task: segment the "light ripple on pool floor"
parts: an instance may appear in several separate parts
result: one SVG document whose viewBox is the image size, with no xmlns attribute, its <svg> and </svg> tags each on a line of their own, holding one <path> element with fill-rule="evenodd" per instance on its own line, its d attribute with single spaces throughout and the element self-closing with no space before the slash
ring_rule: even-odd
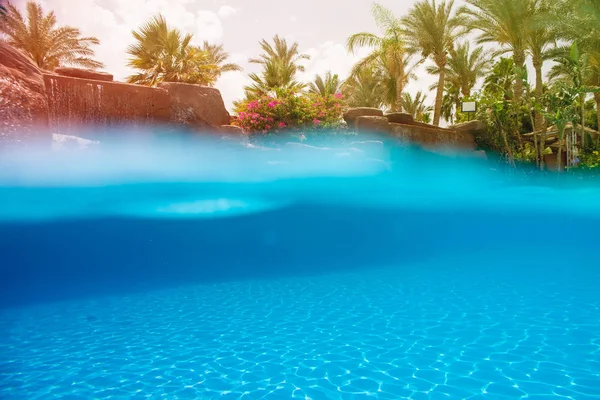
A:
<svg viewBox="0 0 600 400">
<path fill-rule="evenodd" d="M 592 282 L 568 282 L 546 273 L 522 278 L 488 269 L 474 270 L 408 268 L 404 267 L 303 278 L 191 286 L 120 297 L 77 301 L 2 311 L 0 315 L 0 399 L 131 399 L 141 398 L 196 399 L 360 399 L 365 398 L 394 399 L 505 399 L 600 398 L 600 299 Z"/>
</svg>

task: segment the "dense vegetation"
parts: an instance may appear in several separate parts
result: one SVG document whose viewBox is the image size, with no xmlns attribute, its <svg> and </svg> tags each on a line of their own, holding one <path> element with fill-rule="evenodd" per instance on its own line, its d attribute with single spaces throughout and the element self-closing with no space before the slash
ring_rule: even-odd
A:
<svg viewBox="0 0 600 400">
<path fill-rule="evenodd" d="M 245 89 L 245 97 L 234 105 L 238 118 L 236 123 L 249 132 L 279 132 L 285 129 L 318 129 L 338 127 L 344 107 L 366 106 L 411 113 L 417 120 L 439 125 L 441 120 L 453 125 L 475 117 L 487 124 L 488 132 L 478 138 L 479 147 L 503 154 L 510 163 L 521 161 L 536 163 L 543 170 L 545 154 L 556 154 L 560 165 L 566 152 L 567 167 L 598 168 L 599 139 L 596 131 L 600 123 L 600 2 L 593 0 L 466 0 L 466 5 L 458 6 L 451 0 L 418 0 L 404 16 L 397 16 L 381 5 L 373 5 L 373 17 L 380 32 L 361 32 L 350 36 L 346 42 L 349 53 L 368 46 L 369 54 L 355 64 L 345 81 L 333 71 L 304 83 L 298 75 L 309 56 L 301 52 L 298 43 L 289 43 L 279 36 L 260 42 L 262 53 L 248 61 L 261 66 L 261 72 L 249 74 L 251 82 Z M 213 85 L 224 72 L 241 70 L 238 65 L 227 63 L 228 55 L 221 46 L 208 44 L 192 45 L 193 37 L 169 26 L 164 18 L 160 14 L 133 32 L 133 43 L 129 48 L 129 65 L 138 71 L 128 82 L 149 85 L 170 81 Z M 45 15 L 38 3 L 28 2 L 26 19 L 10 2 L 1 14 L 0 30 L 10 44 L 23 50 L 42 68 L 70 65 L 98 68 L 102 65 L 93 59 L 92 45 L 99 43 L 96 38 L 81 37 L 79 30 L 69 27 L 57 27 L 53 12 Z M 421 65 L 438 80 L 431 88 L 436 95 L 430 103 L 422 90 L 415 94 L 405 92 L 406 85 L 415 78 L 414 70 Z M 461 113 L 461 103 L 466 100 L 478 103 L 476 116 Z"/>
</svg>

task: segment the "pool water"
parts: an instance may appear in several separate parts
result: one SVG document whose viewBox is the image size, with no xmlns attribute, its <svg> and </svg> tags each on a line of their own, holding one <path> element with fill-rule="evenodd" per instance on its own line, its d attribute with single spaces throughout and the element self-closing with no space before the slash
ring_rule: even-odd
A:
<svg viewBox="0 0 600 400">
<path fill-rule="evenodd" d="M 190 159 L 153 149 L 132 162 L 131 153 L 64 156 L 44 160 L 37 157 L 3 160 L 0 190 L 0 399 L 119 399 L 152 398 L 183 399 L 509 399 L 600 398 L 600 264 L 598 260 L 599 192 L 594 183 L 495 171 L 489 163 L 442 158 L 384 143 L 362 142 L 324 149 L 298 148 L 279 150 L 218 148 L 190 166 Z M 157 173 L 156 158 L 168 166 Z"/>
</svg>

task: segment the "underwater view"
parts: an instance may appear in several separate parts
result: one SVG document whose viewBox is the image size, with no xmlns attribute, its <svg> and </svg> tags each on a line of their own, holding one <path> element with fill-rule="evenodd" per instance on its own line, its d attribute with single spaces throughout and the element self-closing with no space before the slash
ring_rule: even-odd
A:
<svg viewBox="0 0 600 400">
<path fill-rule="evenodd" d="M 437 155 L 375 137 L 363 136 L 348 140 L 331 139 L 316 146 L 295 143 L 273 148 L 206 139 L 151 139 L 144 144 L 110 141 L 85 152 L 60 153 L 22 152 L 0 159 L 0 399 L 118 399 L 151 398 L 186 399 L 400 399 L 501 399 L 600 398 L 600 303 L 597 253 L 600 189 L 593 182 L 500 168 L 490 161 Z"/>
<path fill-rule="evenodd" d="M 0 400 L 118 400 L 141 399 L 192 400 L 400 400 L 509 400 L 600 399 L 600 0 L 147 0 L 0 0 Z"/>
</svg>

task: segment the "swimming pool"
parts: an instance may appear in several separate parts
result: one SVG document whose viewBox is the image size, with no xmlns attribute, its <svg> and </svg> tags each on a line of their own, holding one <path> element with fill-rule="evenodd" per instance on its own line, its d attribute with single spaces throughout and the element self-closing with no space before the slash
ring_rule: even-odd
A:
<svg viewBox="0 0 600 400">
<path fill-rule="evenodd" d="M 327 151 L 298 146 L 274 152 L 254 149 L 231 153 L 230 147 L 191 165 L 179 153 L 168 166 L 157 175 L 150 154 L 133 163 L 131 155 L 88 156 L 78 170 L 68 170 L 75 160 L 64 156 L 52 174 L 39 158 L 7 161 L 0 196 L 0 397 L 4 399 L 135 398 L 205 399 L 313 399 L 406 398 L 417 399 L 600 398 L 600 317 L 597 190 L 590 182 L 539 181 L 539 176 L 519 177 L 492 170 L 487 163 L 438 158 L 409 149 L 396 149 L 370 141 Z M 120 174 L 127 158 L 136 167 Z"/>
</svg>

